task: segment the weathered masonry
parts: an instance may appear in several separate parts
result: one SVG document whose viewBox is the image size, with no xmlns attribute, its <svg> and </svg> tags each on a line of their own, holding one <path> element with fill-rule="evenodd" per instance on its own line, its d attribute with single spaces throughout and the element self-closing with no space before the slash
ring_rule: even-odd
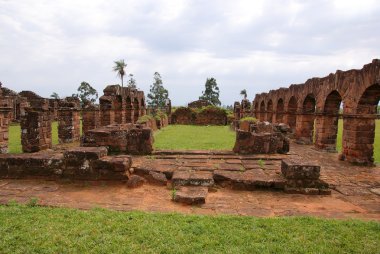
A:
<svg viewBox="0 0 380 254">
<path fill-rule="evenodd" d="M 343 118 L 343 145 L 341 158 L 350 162 L 369 165 L 373 163 L 373 146 L 375 135 L 375 121 L 378 117 L 377 112 L 377 107 L 380 97 L 380 60 L 376 59 L 359 70 L 338 71 L 323 78 L 314 78 L 307 80 L 304 84 L 292 85 L 288 88 L 281 88 L 277 90 L 272 90 L 267 93 L 257 94 L 253 102 L 253 110 L 255 117 L 262 121 L 287 123 L 294 131 L 296 140 L 301 143 L 312 144 L 315 130 L 315 139 L 314 144 L 316 148 L 328 151 L 335 151 L 339 117 Z M 344 111 L 340 111 L 342 102 Z"/>
</svg>

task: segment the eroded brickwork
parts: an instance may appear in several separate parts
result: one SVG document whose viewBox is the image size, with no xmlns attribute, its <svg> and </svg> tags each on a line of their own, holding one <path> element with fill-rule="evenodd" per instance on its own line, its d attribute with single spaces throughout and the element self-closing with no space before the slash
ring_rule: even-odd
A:
<svg viewBox="0 0 380 254">
<path fill-rule="evenodd" d="M 58 133 L 59 143 L 69 143 L 79 141 L 80 137 L 80 102 L 78 98 L 71 97 L 67 97 L 64 101 L 61 101 L 59 106 L 58 113 Z"/>
<path fill-rule="evenodd" d="M 88 132 L 90 130 L 96 129 L 96 128 L 100 127 L 100 111 L 98 107 L 94 105 L 87 105 L 83 108 L 82 113 L 82 131 L 84 134 Z"/>
<path fill-rule="evenodd" d="M 121 87 L 118 85 L 111 85 L 106 87 L 103 91 L 104 95 L 99 98 L 100 104 L 100 119 L 101 126 L 105 126 L 115 124 L 135 123 L 139 117 L 146 114 L 145 99 L 144 92 L 136 89 L 125 87 Z"/>
<path fill-rule="evenodd" d="M 7 153 L 8 151 L 8 135 L 9 121 L 10 121 L 9 117 L 9 113 L 11 110 L 11 108 L 1 107 L 0 105 L 0 154 Z"/>
<path fill-rule="evenodd" d="M 44 99 L 33 100 L 30 107 L 26 108 L 25 116 L 22 117 L 21 122 L 21 135 L 22 151 L 28 153 L 33 152 L 37 152 L 43 150 L 50 149 L 52 146 L 51 123 L 51 119 L 48 104 L 48 100 Z"/>
<path fill-rule="evenodd" d="M 314 78 L 307 80 L 304 84 L 292 85 L 288 88 L 281 88 L 277 90 L 272 90 L 268 93 L 257 94 L 253 102 L 253 115 L 262 121 L 287 123 L 293 130 L 295 137 L 299 143 L 310 144 L 314 143 L 316 148 L 328 151 L 335 151 L 339 118 L 343 118 L 343 150 L 340 158 L 354 163 L 373 164 L 373 146 L 375 134 L 375 121 L 378 117 L 376 109 L 380 99 L 380 60 L 376 59 L 359 70 L 340 71 L 323 78 Z"/>
</svg>

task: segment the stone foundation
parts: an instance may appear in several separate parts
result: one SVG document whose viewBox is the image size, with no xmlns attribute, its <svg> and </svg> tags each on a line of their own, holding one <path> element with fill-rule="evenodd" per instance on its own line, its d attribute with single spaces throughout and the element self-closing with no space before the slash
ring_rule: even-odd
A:
<svg viewBox="0 0 380 254">
<path fill-rule="evenodd" d="M 252 123 L 245 127 L 248 131 L 239 129 L 237 131 L 235 145 L 233 149 L 234 153 L 245 154 L 263 154 L 286 153 L 289 151 L 289 140 L 286 136 L 288 129 L 283 125 L 273 125 L 266 123 L 260 122 L 256 124 L 252 124 Z"/>
<path fill-rule="evenodd" d="M 111 125 L 88 131 L 82 138 L 82 146 L 87 147 L 95 147 L 104 146 L 108 147 L 110 153 L 117 153 L 140 154 L 150 154 L 153 149 L 153 133 L 152 129 L 148 128 L 143 128 L 141 125 L 125 124 L 123 125 Z"/>
<path fill-rule="evenodd" d="M 79 180 L 128 180 L 129 170 L 131 166 L 131 157 L 126 155 L 111 157 L 107 156 L 107 149 L 104 147 L 77 147 L 68 150 L 63 153 L 51 153 L 15 154 L 0 155 L 0 178 L 26 178 L 30 177 L 35 178 L 59 179 L 61 178 Z"/>
<path fill-rule="evenodd" d="M 323 181 L 319 179 L 320 175 L 320 166 L 314 164 L 309 162 L 306 162 L 301 159 L 287 159 L 282 161 L 281 167 L 281 171 L 286 180 L 285 189 L 284 187 L 285 192 L 290 193 L 297 193 L 314 195 L 325 194 L 331 194 L 331 192 L 328 188 L 328 184 Z"/>
</svg>

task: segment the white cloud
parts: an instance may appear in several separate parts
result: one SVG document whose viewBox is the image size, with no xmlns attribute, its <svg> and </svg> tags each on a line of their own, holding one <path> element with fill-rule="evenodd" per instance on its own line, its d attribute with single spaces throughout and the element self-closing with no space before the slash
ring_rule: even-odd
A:
<svg viewBox="0 0 380 254">
<path fill-rule="evenodd" d="M 306 1 L 290 0 L 282 1 L 268 0 L 253 1 L 247 0 L 225 1 L 178 0 L 104 1 L 100 0 L 82 1 L 76 0 L 50 1 L 36 0 L 0 1 L 0 79 L 5 86 L 18 91 L 29 89 L 48 97 L 54 90 L 63 95 L 71 95 L 84 79 L 101 91 L 108 84 L 117 83 L 118 79 L 112 71 L 113 61 L 124 58 L 128 62 L 127 72 L 134 73 L 138 86 L 148 92 L 154 71 L 160 71 L 174 104 L 183 105 L 192 100 L 197 99 L 203 89 L 206 78 L 214 76 L 220 85 L 222 102 L 227 105 L 240 98 L 239 91 L 246 88 L 251 99 L 256 92 L 263 92 L 293 83 L 301 83 L 314 76 L 324 76 L 338 69 L 360 68 L 366 63 L 379 56 L 378 42 L 380 35 L 377 31 L 380 26 L 380 4 L 374 0 L 350 1 L 333 0 Z"/>
</svg>

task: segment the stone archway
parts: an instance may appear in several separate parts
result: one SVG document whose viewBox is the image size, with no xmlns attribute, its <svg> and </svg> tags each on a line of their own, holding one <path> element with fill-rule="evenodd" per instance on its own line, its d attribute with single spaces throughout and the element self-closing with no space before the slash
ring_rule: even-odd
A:
<svg viewBox="0 0 380 254">
<path fill-rule="evenodd" d="M 336 144 L 338 129 L 339 113 L 340 107 L 342 100 L 342 98 L 338 91 L 334 90 L 326 98 L 324 104 L 323 110 L 321 115 L 317 116 L 316 121 L 316 125 L 315 146 L 319 149 L 325 150 L 331 152 L 336 152 Z"/>
<path fill-rule="evenodd" d="M 343 144 L 343 157 L 351 162 L 361 164 L 373 164 L 374 160 L 373 158 L 374 150 L 375 130 L 377 114 L 377 108 L 380 98 L 380 84 L 377 83 L 367 88 L 360 97 L 356 110 L 356 114 L 351 116 L 349 115 L 344 117 Z"/>
<path fill-rule="evenodd" d="M 280 98 L 277 103 L 276 114 L 276 122 L 278 123 L 282 123 L 284 122 L 283 118 L 284 110 L 284 102 L 282 98 Z"/>
</svg>

